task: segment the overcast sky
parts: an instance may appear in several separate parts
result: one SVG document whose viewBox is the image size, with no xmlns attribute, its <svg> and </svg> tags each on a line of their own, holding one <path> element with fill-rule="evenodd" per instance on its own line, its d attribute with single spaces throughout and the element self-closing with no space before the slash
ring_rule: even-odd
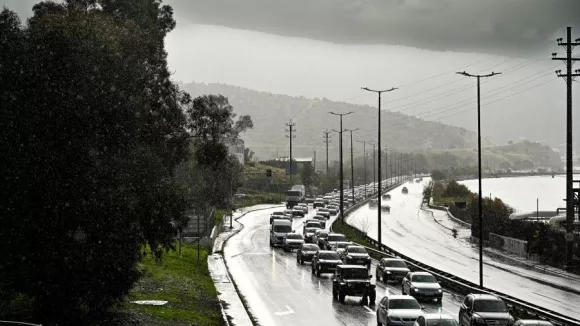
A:
<svg viewBox="0 0 580 326">
<path fill-rule="evenodd" d="M 359 90 L 361 86 L 376 88 L 400 87 L 398 91 L 385 96 L 383 102 L 385 109 L 403 112 L 423 118 L 457 125 L 474 130 L 476 121 L 473 114 L 475 92 L 474 81 L 454 74 L 459 69 L 474 73 L 501 71 L 502 75 L 485 82 L 482 86 L 484 109 L 482 115 L 484 132 L 495 140 L 526 138 L 539 141 L 548 139 L 553 145 L 564 143 L 564 128 L 565 89 L 563 81 L 556 79 L 553 70 L 564 69 L 563 64 L 549 60 L 551 52 L 563 53 L 554 40 L 565 35 L 565 26 L 579 26 L 574 30 L 575 38 L 580 37 L 580 0 L 228 0 L 171 0 L 163 2 L 174 6 L 177 28 L 167 37 L 166 46 L 174 79 L 183 82 L 216 82 L 287 95 L 326 98 L 339 101 L 376 105 L 376 96 Z M 4 4 L 23 15 L 29 15 L 34 0 L 0 0 L 0 4 Z M 524 113 L 526 124 L 519 123 Z M 493 122 L 500 113 L 503 118 Z"/>
</svg>

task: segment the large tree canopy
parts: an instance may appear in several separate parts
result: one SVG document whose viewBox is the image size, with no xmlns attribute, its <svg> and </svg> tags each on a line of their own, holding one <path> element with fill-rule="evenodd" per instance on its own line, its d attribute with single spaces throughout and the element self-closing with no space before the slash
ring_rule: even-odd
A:
<svg viewBox="0 0 580 326">
<path fill-rule="evenodd" d="M 23 295 L 33 300 L 52 319 L 80 310 L 91 311 L 104 309 L 127 293 L 139 275 L 137 268 L 142 246 L 147 244 L 156 255 L 169 248 L 174 237 L 169 222 L 181 218 L 188 205 L 183 187 L 178 184 L 173 176 L 176 166 L 186 158 L 188 138 L 182 106 L 184 97 L 170 80 L 162 38 L 175 26 L 169 7 L 161 7 L 156 0 L 110 1 L 69 0 L 63 4 L 45 2 L 34 7 L 34 15 L 23 28 L 16 15 L 5 9 L 0 15 L 0 104 L 0 211 L 0 316 L 13 312 L 10 303 Z"/>
</svg>

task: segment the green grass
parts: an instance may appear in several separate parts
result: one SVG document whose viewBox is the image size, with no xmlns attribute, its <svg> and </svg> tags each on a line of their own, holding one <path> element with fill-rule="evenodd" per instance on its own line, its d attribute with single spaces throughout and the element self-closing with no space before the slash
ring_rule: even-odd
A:
<svg viewBox="0 0 580 326">
<path fill-rule="evenodd" d="M 239 208 L 257 205 L 262 204 L 278 204 L 285 200 L 285 195 L 281 193 L 276 193 L 253 191 L 248 191 L 246 192 L 242 191 L 247 195 L 243 198 L 235 200 L 235 207 Z"/>
<path fill-rule="evenodd" d="M 126 303 L 122 308 L 129 311 L 146 317 L 148 325 L 224 325 L 214 284 L 209 274 L 207 263 L 207 250 L 202 248 L 200 252 L 200 262 L 197 261 L 197 249 L 195 245 L 185 244 L 182 248 L 182 252 L 180 257 L 177 251 L 166 253 L 161 262 L 157 262 L 149 253 L 141 262 L 141 267 L 145 271 L 145 275 L 136 285 L 129 295 L 129 300 L 166 300 L 170 302 L 163 306 L 144 306 L 130 303 Z"/>
<path fill-rule="evenodd" d="M 228 211 L 226 210 L 217 210 L 217 209 L 213 211 L 214 215 L 215 225 L 219 225 L 222 221 L 224 217 L 224 216 L 228 214 Z"/>
</svg>

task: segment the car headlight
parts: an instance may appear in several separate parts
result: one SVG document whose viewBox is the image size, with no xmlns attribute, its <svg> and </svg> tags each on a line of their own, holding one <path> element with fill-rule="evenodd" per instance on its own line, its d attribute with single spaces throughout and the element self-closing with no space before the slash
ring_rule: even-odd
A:
<svg viewBox="0 0 580 326">
<path fill-rule="evenodd" d="M 347 255 L 346 257 L 347 259 L 351 259 L 353 258 L 349 255 Z"/>
<path fill-rule="evenodd" d="M 474 316 L 474 321 L 479 324 L 485 324 L 485 320 L 479 316 Z"/>
<path fill-rule="evenodd" d="M 341 281 L 340 285 L 343 286 L 347 284 L 348 283 L 342 282 Z"/>
<path fill-rule="evenodd" d="M 438 289 L 438 292 L 441 293 L 442 291 L 442 289 Z"/>
<path fill-rule="evenodd" d="M 417 288 L 412 288 L 412 291 L 417 292 L 419 292 L 419 289 Z"/>
<path fill-rule="evenodd" d="M 389 271 L 385 272 L 388 274 L 391 274 L 391 272 Z"/>
</svg>

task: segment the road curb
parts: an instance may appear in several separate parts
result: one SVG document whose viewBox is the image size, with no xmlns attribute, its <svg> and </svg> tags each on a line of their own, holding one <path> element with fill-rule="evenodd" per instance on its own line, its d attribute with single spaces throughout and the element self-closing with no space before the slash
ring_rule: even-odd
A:
<svg viewBox="0 0 580 326">
<path fill-rule="evenodd" d="M 241 298 L 240 292 L 236 283 L 233 278 L 224 255 L 223 254 L 223 249 L 229 239 L 243 230 L 244 224 L 237 221 L 246 215 L 253 212 L 281 207 L 284 205 L 280 204 L 279 206 L 275 206 L 255 209 L 249 210 L 243 213 L 239 216 L 233 219 L 240 224 L 240 228 L 236 230 L 231 232 L 221 243 L 218 248 L 213 248 L 212 253 L 213 255 L 221 251 L 222 253 L 222 260 L 224 264 L 227 275 L 235 290 L 237 297 L 244 309 L 250 322 L 255 326 L 259 326 L 256 319 L 251 312 L 246 302 Z M 227 318 L 227 314 L 220 299 L 220 307 L 222 315 L 226 325 L 228 326 L 232 325 Z"/>
</svg>

